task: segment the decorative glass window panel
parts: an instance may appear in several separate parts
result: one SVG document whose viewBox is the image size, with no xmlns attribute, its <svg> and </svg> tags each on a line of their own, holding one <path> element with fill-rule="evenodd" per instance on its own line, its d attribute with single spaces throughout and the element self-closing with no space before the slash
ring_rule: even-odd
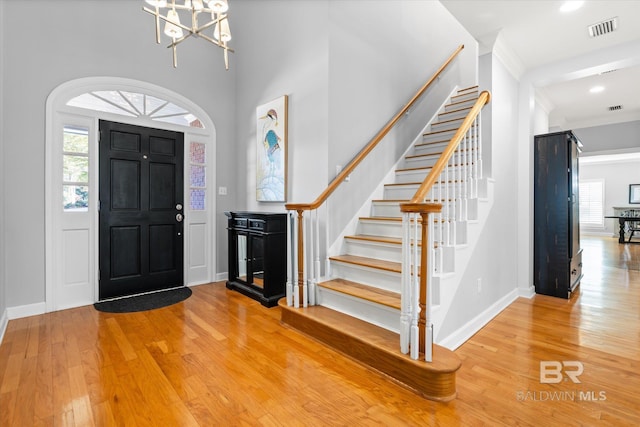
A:
<svg viewBox="0 0 640 427">
<path fill-rule="evenodd" d="M 202 143 L 192 142 L 189 147 L 190 171 L 190 206 L 191 210 L 205 210 L 206 206 L 206 145 Z"/>
<path fill-rule="evenodd" d="M 88 210 L 88 202 L 89 190 L 88 186 L 70 185 L 63 185 L 63 198 L 64 208 L 66 211 L 71 210 Z"/>
<path fill-rule="evenodd" d="M 205 151 L 205 144 L 199 143 L 191 143 L 190 148 L 190 159 L 191 163 L 198 164 L 206 164 Z"/>
<path fill-rule="evenodd" d="M 190 189 L 190 204 L 191 210 L 205 210 L 205 190 L 201 189 Z"/>
<path fill-rule="evenodd" d="M 197 187 L 201 188 L 205 187 L 206 178 L 205 169 L 203 166 L 191 165 L 191 178 L 190 187 Z"/>
<path fill-rule="evenodd" d="M 88 129 L 65 126 L 63 129 L 63 134 L 62 179 L 63 207 L 65 211 L 85 211 L 88 209 L 89 193 L 89 142 Z"/>
</svg>

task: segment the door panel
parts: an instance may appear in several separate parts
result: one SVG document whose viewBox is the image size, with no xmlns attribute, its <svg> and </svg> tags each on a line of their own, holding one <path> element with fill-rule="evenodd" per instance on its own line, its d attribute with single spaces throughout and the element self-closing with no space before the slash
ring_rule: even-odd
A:
<svg viewBox="0 0 640 427">
<path fill-rule="evenodd" d="M 103 299 L 136 294 L 183 285 L 183 221 L 176 214 L 183 215 L 183 133 L 127 125 L 104 121 L 100 121 L 100 252 L 99 298 Z"/>
</svg>

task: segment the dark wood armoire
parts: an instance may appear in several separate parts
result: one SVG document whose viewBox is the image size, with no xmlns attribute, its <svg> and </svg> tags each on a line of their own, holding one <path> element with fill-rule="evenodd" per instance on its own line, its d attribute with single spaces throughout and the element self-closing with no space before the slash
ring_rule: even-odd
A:
<svg viewBox="0 0 640 427">
<path fill-rule="evenodd" d="M 565 298 L 569 298 L 582 279 L 582 250 L 580 246 L 579 207 L 579 187 L 578 178 L 579 174 L 578 155 L 583 146 L 571 130 L 534 136 L 534 284 L 536 293 Z"/>
</svg>

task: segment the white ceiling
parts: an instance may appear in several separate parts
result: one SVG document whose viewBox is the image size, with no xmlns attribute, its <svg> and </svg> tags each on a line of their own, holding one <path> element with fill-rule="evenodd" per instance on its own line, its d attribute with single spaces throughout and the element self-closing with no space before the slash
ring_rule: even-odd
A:
<svg viewBox="0 0 640 427">
<path fill-rule="evenodd" d="M 443 4 L 480 43 L 481 49 L 485 46 L 492 46 L 497 34 L 512 52 L 524 72 L 549 65 L 553 63 L 630 42 L 640 42 L 640 0 L 588 0 L 575 12 L 563 13 L 559 10 L 564 0 L 440 0 Z M 550 125 L 568 129 L 623 122 L 640 119 L 640 66 L 635 65 L 609 73 L 592 75 L 539 88 L 538 93 L 549 109 Z M 593 38 L 589 36 L 587 27 L 613 17 L 618 17 L 618 28 L 614 32 Z M 594 86 L 603 86 L 605 90 L 594 95 L 588 91 Z M 610 112 L 608 106 L 623 105 L 621 110 Z"/>
</svg>

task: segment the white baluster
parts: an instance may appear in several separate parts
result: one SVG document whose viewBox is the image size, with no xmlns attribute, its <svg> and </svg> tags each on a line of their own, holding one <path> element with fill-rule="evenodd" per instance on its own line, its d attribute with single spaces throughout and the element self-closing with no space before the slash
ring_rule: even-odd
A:
<svg viewBox="0 0 640 427">
<path fill-rule="evenodd" d="M 402 213 L 402 263 L 401 286 L 401 291 L 400 348 L 403 354 L 409 353 L 409 342 L 411 311 L 410 285 L 411 275 L 411 261 L 410 222 L 409 213 Z"/>
<path fill-rule="evenodd" d="M 433 283 L 433 270 L 432 266 L 434 261 L 432 251 L 427 252 L 427 267 L 426 271 L 427 277 L 427 298 L 425 310 L 426 310 L 425 317 L 425 359 L 427 362 L 431 362 L 433 358 L 433 336 L 432 313 L 432 303 L 433 293 L 432 289 Z M 428 221 L 428 247 L 433 247 L 432 234 L 434 225 L 432 215 L 430 215 Z"/>
<path fill-rule="evenodd" d="M 463 163 L 461 166 L 463 177 L 463 192 L 462 205 L 461 207 L 463 211 L 462 214 L 462 220 L 466 221 L 468 217 L 467 216 L 468 211 L 467 209 L 468 203 L 467 199 L 469 187 L 468 178 L 468 143 L 467 145 L 468 137 L 468 132 L 463 139 Z"/>
<path fill-rule="evenodd" d="M 473 178 L 474 182 L 473 193 L 473 197 L 476 198 L 478 197 L 478 145 L 479 139 L 478 122 L 477 117 L 474 121 L 474 128 L 473 149 L 472 153 L 473 157 Z"/>
<path fill-rule="evenodd" d="M 302 262 L 297 255 L 298 251 L 299 243 L 298 234 L 299 226 L 298 228 L 299 218 L 296 212 L 293 216 L 294 219 L 293 224 L 293 259 L 293 281 L 292 279 L 293 287 L 293 304 L 295 308 L 300 308 L 299 282 L 299 274 L 298 276 L 300 262 Z"/>
<path fill-rule="evenodd" d="M 419 273 L 419 268 L 418 243 L 419 239 L 418 226 L 418 214 L 411 214 L 411 220 L 413 227 L 412 232 L 414 244 L 412 246 L 412 263 L 411 298 L 412 302 L 411 325 L 411 358 L 415 360 L 419 358 L 419 327 L 418 325 L 420 309 L 419 302 L 419 288 L 420 284 Z"/>
<path fill-rule="evenodd" d="M 308 307 L 308 282 L 310 275 L 309 268 L 311 268 L 312 262 L 309 262 L 310 257 L 312 256 L 311 252 L 312 252 L 311 248 L 313 247 L 312 242 L 309 241 L 310 237 L 309 223 L 311 219 L 311 215 L 309 211 L 309 215 L 303 218 L 303 232 L 304 252 L 302 263 L 303 261 L 303 293 L 302 297 L 303 307 Z"/>
<path fill-rule="evenodd" d="M 450 234 L 450 214 L 448 206 L 449 188 L 449 166 L 450 162 L 448 162 L 441 174 L 445 183 L 443 199 L 442 197 L 439 203 L 443 203 L 443 218 L 445 222 L 441 225 L 445 228 L 444 229 L 445 234 L 444 239 L 447 245 L 451 245 Z"/>
<path fill-rule="evenodd" d="M 482 111 L 480 111 L 477 117 L 479 133 L 478 131 L 478 178 L 481 179 L 483 178 L 482 147 L 482 121 L 481 119 L 482 115 Z"/>
<path fill-rule="evenodd" d="M 293 303 L 293 278 L 296 276 L 293 272 L 293 268 L 294 262 L 293 258 L 294 250 L 294 234 L 292 228 L 293 217 L 294 213 L 288 210 L 287 215 L 287 271 L 286 294 L 287 305 L 292 307 Z"/>
<path fill-rule="evenodd" d="M 312 288 L 310 291 L 310 305 L 316 305 L 317 286 L 320 280 L 321 273 L 320 271 L 321 267 L 320 256 L 320 247 L 319 240 L 320 242 L 319 222 L 319 213 L 317 209 L 313 212 L 315 212 L 315 262 L 315 266 L 314 270 L 315 274 Z"/>
</svg>

